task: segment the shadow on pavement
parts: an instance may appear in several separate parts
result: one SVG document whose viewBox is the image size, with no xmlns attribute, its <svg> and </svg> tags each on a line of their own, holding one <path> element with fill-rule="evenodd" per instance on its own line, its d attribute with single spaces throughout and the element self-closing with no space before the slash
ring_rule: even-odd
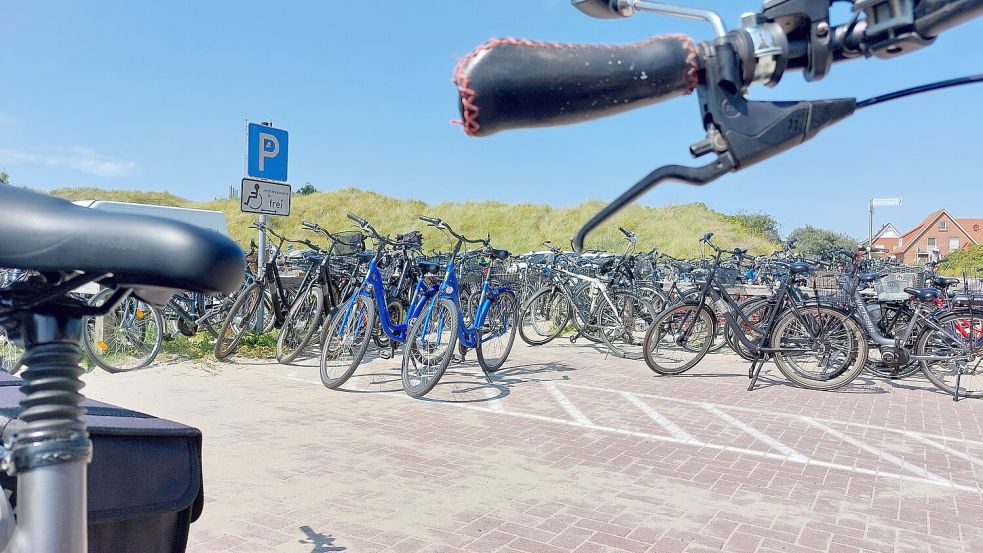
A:
<svg viewBox="0 0 983 553">
<path fill-rule="evenodd" d="M 298 527 L 307 537 L 307 539 L 299 540 L 299 543 L 313 545 L 312 553 L 322 553 L 346 551 L 346 547 L 335 545 L 335 538 L 330 535 L 316 532 L 309 526 L 305 526 Z"/>
</svg>

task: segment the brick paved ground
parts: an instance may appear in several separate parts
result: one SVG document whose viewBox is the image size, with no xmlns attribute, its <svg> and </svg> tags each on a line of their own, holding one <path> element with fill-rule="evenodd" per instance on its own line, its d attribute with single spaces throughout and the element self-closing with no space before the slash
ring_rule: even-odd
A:
<svg viewBox="0 0 983 553">
<path fill-rule="evenodd" d="M 404 552 L 666 552 L 729 551 L 734 552 L 983 551 L 983 401 L 953 402 L 920 378 L 899 382 L 863 380 L 835 393 L 810 392 L 787 385 L 772 366 L 758 391 L 746 392 L 746 364 L 733 355 L 713 354 L 687 376 L 656 377 L 639 361 L 612 359 L 583 342 L 530 348 L 517 341 L 511 361 L 489 384 L 473 362 L 454 366 L 427 400 L 411 400 L 400 391 L 398 360 L 376 360 L 362 367 L 343 392 L 322 388 L 315 368 L 245 361 L 238 364 L 166 365 L 131 374 L 93 373 L 87 376 L 87 395 L 196 426 L 204 430 L 206 507 L 202 519 L 192 526 L 191 551 Z"/>
</svg>

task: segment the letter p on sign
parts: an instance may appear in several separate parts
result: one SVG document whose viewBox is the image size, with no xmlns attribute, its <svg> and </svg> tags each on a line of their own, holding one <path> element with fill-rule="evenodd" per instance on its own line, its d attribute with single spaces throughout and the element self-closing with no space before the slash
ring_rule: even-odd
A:
<svg viewBox="0 0 983 553">
<path fill-rule="evenodd" d="M 267 126 L 251 123 L 248 126 L 248 139 L 247 172 L 248 176 L 268 180 L 286 182 L 287 176 L 288 132 Z"/>
</svg>

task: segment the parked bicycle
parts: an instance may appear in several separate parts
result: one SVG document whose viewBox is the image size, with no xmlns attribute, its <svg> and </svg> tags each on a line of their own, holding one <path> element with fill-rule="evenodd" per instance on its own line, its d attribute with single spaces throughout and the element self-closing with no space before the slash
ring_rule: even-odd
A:
<svg viewBox="0 0 983 553">
<path fill-rule="evenodd" d="M 455 344 L 460 343 L 462 357 L 470 349 L 474 349 L 481 368 L 487 374 L 499 370 L 505 362 L 513 346 L 519 309 L 515 295 L 509 287 L 492 285 L 493 266 L 508 259 L 510 255 L 509 251 L 493 248 L 489 239 L 470 239 L 456 232 L 445 222 L 437 218 L 421 216 L 421 220 L 452 237 L 456 241 L 447 263 L 444 280 L 439 286 L 437 294 L 426 303 L 426 308 L 408 323 L 401 372 L 404 391 L 412 397 L 421 397 L 431 391 L 441 378 L 453 356 Z M 464 321 L 455 263 L 476 258 L 485 259 L 484 279 L 472 322 Z M 480 245 L 478 249 L 462 254 L 460 249 L 467 244 Z"/>
</svg>

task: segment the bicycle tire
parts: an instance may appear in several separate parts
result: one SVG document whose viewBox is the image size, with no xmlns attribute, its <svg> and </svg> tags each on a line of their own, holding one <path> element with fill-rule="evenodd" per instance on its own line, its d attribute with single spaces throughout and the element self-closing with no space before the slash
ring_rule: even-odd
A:
<svg viewBox="0 0 983 553">
<path fill-rule="evenodd" d="M 950 349 L 963 349 L 967 346 L 958 342 L 975 342 L 969 349 L 974 352 L 974 358 L 966 362 L 966 368 L 972 367 L 973 374 L 969 375 L 964 374 L 959 377 L 959 397 L 983 398 L 983 380 L 977 372 L 981 366 L 980 353 L 980 343 L 983 339 L 983 332 L 979 331 L 983 323 L 983 313 L 975 309 L 974 312 L 954 311 L 940 316 L 937 323 L 944 328 L 952 324 L 955 319 L 964 320 L 969 317 L 969 336 L 941 335 L 936 336 L 932 347 Z M 937 361 L 931 362 L 920 360 L 919 364 L 923 372 L 930 382 L 941 390 L 951 395 L 955 393 L 956 375 L 959 367 L 954 367 L 952 362 Z M 927 348 L 931 337 L 939 332 L 930 327 L 923 330 L 916 343 L 915 353 L 920 356 L 928 354 Z M 952 384 L 946 381 L 951 378 Z"/>
<path fill-rule="evenodd" d="M 319 327 L 324 305 L 324 295 L 322 289 L 319 285 L 309 286 L 306 293 L 297 300 L 291 308 L 278 335 L 276 346 L 276 353 L 278 362 L 288 364 L 294 361 L 307 346 Z M 305 323 L 298 335 L 294 323 L 298 320 Z"/>
<path fill-rule="evenodd" d="M 596 320 L 586 320 L 582 317 L 585 313 L 578 308 L 578 305 L 585 309 L 585 311 L 590 309 L 591 302 L 589 298 L 589 293 L 590 283 L 585 282 L 572 291 L 573 301 L 571 305 L 572 309 L 571 321 L 580 335 L 595 343 L 602 343 L 599 326 L 595 324 Z M 600 309 L 599 305 L 593 313 L 586 314 L 593 319 L 597 319 Z"/>
<path fill-rule="evenodd" d="M 775 326 L 771 341 L 771 347 L 776 350 L 786 349 L 797 344 L 807 343 L 814 352 L 805 352 L 794 355 L 777 351 L 772 355 L 776 365 L 786 378 L 803 388 L 824 391 L 832 390 L 847 385 L 864 371 L 867 355 L 867 337 L 865 332 L 855 320 L 846 313 L 832 307 L 812 305 L 790 310 L 783 314 Z M 836 368 L 830 374 L 818 373 L 814 376 L 805 372 L 797 361 L 815 353 L 823 357 L 832 351 L 835 342 L 843 342 L 843 346 L 837 349 L 836 356 L 842 359 L 838 363 L 842 367 Z M 801 320 L 805 320 L 811 327 L 822 329 L 823 333 L 816 338 L 805 336 L 799 331 L 795 337 L 795 325 L 802 326 Z M 836 330 L 837 325 L 843 330 Z M 805 349 L 801 344 L 798 349 Z M 835 329 L 837 335 L 831 334 Z"/>
<path fill-rule="evenodd" d="M 478 332 L 478 338 L 476 348 L 476 354 L 479 364 L 486 373 L 493 373 L 499 370 L 507 359 L 514 344 L 518 319 L 518 303 L 515 295 L 510 292 L 502 292 L 490 303 L 482 329 L 489 327 L 490 331 L 482 330 Z M 498 331 L 503 333 L 491 339 L 504 338 L 504 345 L 497 357 L 490 357 L 486 354 L 487 342 L 483 339 L 486 333 L 494 333 Z"/>
<path fill-rule="evenodd" d="M 159 309 L 144 302 L 133 296 L 123 300 L 108 313 L 102 316 L 88 317 L 84 318 L 83 345 L 91 359 L 96 365 L 110 373 L 121 373 L 145 368 L 153 362 L 161 350 L 164 327 L 163 317 Z M 111 289 L 105 289 L 93 296 L 88 303 L 94 306 L 100 305 L 115 292 Z M 127 343 L 143 353 L 141 355 L 130 355 L 122 348 Z M 102 326 L 102 336 L 92 335 L 98 326 Z M 149 348 L 144 342 L 149 331 L 151 334 Z M 104 328 L 108 323 L 111 329 L 107 334 Z M 109 357 L 113 352 L 121 357 Z"/>
<path fill-rule="evenodd" d="M 613 355 L 620 358 L 637 360 L 644 358 L 644 338 L 656 317 L 651 306 L 644 298 L 633 292 L 625 291 L 617 291 L 612 293 L 612 301 L 617 312 L 609 313 L 613 307 L 606 302 L 602 305 L 599 317 L 602 324 L 600 335 L 604 343 Z M 607 326 L 603 324 L 609 320 L 618 321 L 612 332 L 607 332 Z M 626 316 L 631 318 L 626 322 Z"/>
<path fill-rule="evenodd" d="M 684 373 L 700 362 L 707 355 L 715 330 L 716 320 L 711 310 L 705 305 L 697 312 L 697 305 L 679 304 L 667 309 L 656 318 L 646 333 L 644 343 L 644 358 L 648 367 L 654 372 L 664 375 L 676 375 Z M 656 349 L 663 349 L 664 337 L 670 340 L 665 344 L 664 351 L 671 351 L 678 347 L 686 355 L 693 354 L 689 361 L 681 361 L 675 366 L 669 366 L 667 358 L 661 353 L 656 353 Z M 700 320 L 693 323 L 690 336 L 685 344 L 679 341 L 681 337 L 676 334 L 689 325 L 690 317 L 698 317 Z M 697 341 L 698 347 L 686 346 L 694 337 Z"/>
<path fill-rule="evenodd" d="M 563 293 L 557 287 L 546 287 L 535 293 L 527 300 L 522 309 L 518 326 L 518 331 L 521 339 L 529 345 L 536 346 L 548 343 L 556 338 L 563 332 L 570 320 L 572 308 L 569 301 Z M 552 321 L 553 328 L 548 327 L 546 323 L 538 324 L 535 319 L 537 312 L 545 315 L 544 321 Z M 526 330 L 527 320 L 532 328 Z M 547 305 L 541 305 L 541 300 L 547 301 Z M 545 335 L 539 330 L 546 330 Z M 539 337 L 533 336 L 535 332 Z"/>
<path fill-rule="evenodd" d="M 459 313 L 453 302 L 445 298 L 435 298 L 431 306 L 412 321 L 408 328 L 401 370 L 401 378 L 404 390 L 410 397 L 419 398 L 430 392 L 439 382 L 452 358 L 458 336 Z M 444 333 L 448 334 L 445 343 L 441 343 Z M 435 350 L 433 346 L 442 347 L 442 350 Z M 437 336 L 435 340 L 431 335 Z"/>
<path fill-rule="evenodd" d="M 215 343 L 214 354 L 217 360 L 224 360 L 234 353 L 246 332 L 255 326 L 255 317 L 260 301 L 265 295 L 265 287 L 258 283 L 253 283 L 238 296 L 230 309 L 226 317 Z"/>
<path fill-rule="evenodd" d="M 323 385 L 330 389 L 336 389 L 349 380 L 361 362 L 368 348 L 375 322 L 375 307 L 371 297 L 360 296 L 347 306 L 337 309 L 325 331 L 325 338 L 320 357 L 319 373 Z M 341 372 L 335 372 L 328 369 L 337 369 Z"/>
</svg>

